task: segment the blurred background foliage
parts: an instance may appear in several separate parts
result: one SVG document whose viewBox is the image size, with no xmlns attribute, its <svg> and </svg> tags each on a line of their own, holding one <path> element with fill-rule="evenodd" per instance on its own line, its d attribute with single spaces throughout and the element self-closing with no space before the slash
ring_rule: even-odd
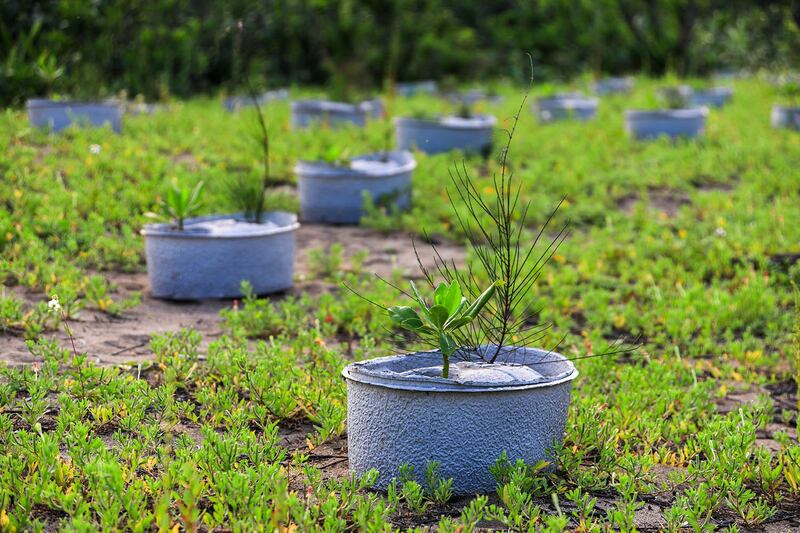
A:
<svg viewBox="0 0 800 533">
<path fill-rule="evenodd" d="M 560 79 L 587 72 L 612 74 L 635 71 L 654 75 L 670 72 L 692 76 L 720 69 L 789 69 L 797 63 L 800 40 L 800 0 L 762 2 L 735 0 L 2 0 L 0 8 L 0 104 L 21 104 L 27 97 L 58 93 L 80 97 L 101 96 L 122 91 L 155 99 L 222 90 L 238 92 L 247 78 L 265 87 L 346 82 L 364 88 L 379 86 L 391 71 L 400 80 L 431 79 L 472 80 L 503 77 L 525 81 L 529 73 L 524 51 L 532 53 L 538 79 Z"/>
</svg>

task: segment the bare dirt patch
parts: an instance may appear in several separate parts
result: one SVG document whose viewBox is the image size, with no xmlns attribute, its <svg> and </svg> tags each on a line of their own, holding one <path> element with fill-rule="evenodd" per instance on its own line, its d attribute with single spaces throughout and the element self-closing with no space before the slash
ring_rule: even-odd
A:
<svg viewBox="0 0 800 533">
<path fill-rule="evenodd" d="M 183 328 L 196 329 L 203 337 L 202 352 L 213 341 L 223 334 L 219 312 L 233 304 L 231 300 L 215 300 L 196 302 L 178 302 L 159 300 L 151 297 L 149 284 L 146 273 L 105 273 L 106 277 L 117 286 L 116 298 L 124 298 L 135 292 L 141 292 L 141 304 L 117 317 L 95 310 L 86 309 L 70 322 L 78 352 L 87 352 L 91 358 L 101 364 L 121 364 L 152 359 L 149 343 L 152 334 L 178 331 Z M 369 254 L 363 265 L 363 271 L 389 277 L 397 268 L 406 276 L 417 275 L 416 259 L 409 234 L 398 232 L 386 234 L 358 227 L 303 225 L 297 234 L 296 283 L 288 294 L 334 292 L 337 286 L 314 277 L 309 268 L 309 251 L 316 248 L 327 249 L 331 244 L 340 243 L 343 247 L 343 267 L 348 268 L 348 260 L 365 249 Z M 36 360 L 29 352 L 22 336 L 7 333 L 0 336 L 0 360 L 15 364 L 32 364 Z M 465 256 L 464 248 L 443 241 L 438 247 L 443 257 L 463 264 Z M 421 242 L 417 247 L 424 262 L 429 268 L 434 264 L 431 247 Z M 68 336 L 62 331 L 45 333 L 42 338 L 54 337 L 62 347 L 70 347 Z M 29 291 L 14 291 L 30 303 L 48 299 L 45 295 Z"/>
<path fill-rule="evenodd" d="M 197 160 L 194 155 L 190 151 L 185 151 L 171 157 L 172 161 L 177 164 L 185 166 L 191 170 L 195 171 L 199 168 L 199 164 Z"/>
<path fill-rule="evenodd" d="M 349 465 L 347 453 L 347 439 L 346 434 L 337 436 L 316 447 L 310 447 L 307 440 L 308 436 L 314 433 L 314 425 L 306 420 L 287 420 L 282 422 L 279 427 L 279 436 L 281 440 L 281 445 L 288 450 L 289 455 L 300 454 L 306 456 L 308 462 L 322 471 L 323 480 L 334 479 L 339 479 L 349 476 Z M 294 490 L 302 490 L 303 472 L 291 472 L 290 479 L 290 487 Z"/>
<path fill-rule="evenodd" d="M 680 208 L 691 203 L 688 194 L 680 190 L 665 188 L 649 188 L 646 195 L 649 202 L 649 207 L 655 210 L 662 212 L 670 218 L 673 218 L 677 215 Z M 641 194 L 636 193 L 632 193 L 622 197 L 617 200 L 617 205 L 620 210 L 629 215 L 633 213 L 638 205 L 642 200 Z"/>
<path fill-rule="evenodd" d="M 759 402 L 762 397 L 769 397 L 772 401 L 772 421 L 756 432 L 756 443 L 774 453 L 779 452 L 782 448 L 781 444 L 775 440 L 775 435 L 779 432 L 787 434 L 792 441 L 797 441 L 796 420 L 796 387 L 793 381 L 789 380 L 764 386 L 754 385 L 731 384 L 732 391 L 723 398 L 716 399 L 717 411 L 724 414 L 736 411 L 745 404 L 754 404 Z M 783 413 L 795 413 L 792 417 L 786 418 Z"/>
<path fill-rule="evenodd" d="M 145 273 L 107 273 L 106 277 L 117 285 L 116 297 L 124 298 L 134 291 L 142 292 L 141 304 L 117 317 L 92 309 L 84 309 L 74 318 L 68 321 L 73 333 L 76 351 L 89 353 L 90 358 L 101 364 L 118 364 L 152 359 L 149 343 L 151 335 L 193 327 L 203 335 L 205 345 L 222 334 L 219 325 L 219 311 L 231 304 L 225 301 L 185 302 L 180 303 L 158 300 L 149 296 L 149 282 Z M 28 352 L 24 339 L 20 336 L 6 334 L 0 337 L 0 359 L 12 363 L 32 363 L 36 359 Z M 62 347 L 71 347 L 69 339 L 63 329 L 43 334 L 42 338 L 56 338 Z M 43 294 L 27 293 L 23 295 L 30 303 L 47 298 Z"/>
<path fill-rule="evenodd" d="M 793 519 L 788 519 L 764 524 L 762 529 L 742 530 L 745 531 L 762 531 L 768 533 L 793 533 L 798 531 L 798 527 L 800 527 L 800 521 Z"/>
<path fill-rule="evenodd" d="M 771 264 L 777 267 L 787 269 L 799 261 L 800 261 L 800 253 L 777 253 L 768 256 Z"/>
<path fill-rule="evenodd" d="M 347 260 L 363 250 L 369 251 L 369 255 L 363 264 L 363 270 L 369 273 L 373 272 L 383 277 L 391 275 L 394 270 L 400 270 L 405 277 L 419 277 L 416 257 L 412 245 L 412 235 L 400 232 L 382 233 L 361 227 L 345 226 L 303 225 L 297 234 L 297 247 L 296 272 L 301 278 L 309 276 L 309 252 L 314 249 L 326 249 L 335 242 L 343 245 L 343 256 L 347 267 Z M 458 264 L 463 264 L 466 256 L 464 248 L 442 240 L 436 247 L 445 260 L 453 260 Z M 423 262 L 428 268 L 434 267 L 434 253 L 430 245 L 423 242 L 418 236 L 415 244 Z"/>
<path fill-rule="evenodd" d="M 733 174 L 726 179 L 704 174 L 700 174 L 691 179 L 691 184 L 701 192 L 715 192 L 713 191 L 727 192 L 731 191 L 737 187 L 740 179 L 737 174 Z"/>
</svg>

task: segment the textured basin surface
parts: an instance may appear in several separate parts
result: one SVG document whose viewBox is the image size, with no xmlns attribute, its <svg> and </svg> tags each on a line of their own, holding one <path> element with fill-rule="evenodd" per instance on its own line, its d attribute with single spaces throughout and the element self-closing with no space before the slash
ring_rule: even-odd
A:
<svg viewBox="0 0 800 533">
<path fill-rule="evenodd" d="M 444 95 L 449 100 L 454 103 L 471 106 L 480 102 L 485 102 L 495 104 L 500 104 L 503 100 L 503 96 L 478 88 L 474 88 L 463 92 L 450 92 Z"/>
<path fill-rule="evenodd" d="M 630 110 L 625 112 L 625 128 L 635 139 L 652 139 L 665 136 L 675 139 L 679 137 L 694 138 L 699 136 L 704 132 L 708 108 L 703 107 L 698 108 L 652 111 L 644 111 Z"/>
<path fill-rule="evenodd" d="M 202 217 L 187 220 L 181 232 L 167 224 L 152 224 L 143 228 L 148 275 L 154 297 L 179 300 L 196 300 L 216 298 L 230 298 L 242 296 L 240 286 L 243 280 L 250 282 L 256 294 L 266 294 L 291 288 L 293 278 L 295 233 L 299 225 L 294 214 L 279 212 L 266 213 L 263 224 L 248 223 L 241 215 L 229 215 Z"/>
<path fill-rule="evenodd" d="M 384 112 L 384 108 L 383 101 L 379 98 L 375 98 L 373 99 L 364 101 L 357 105 L 367 112 L 368 116 L 375 119 L 381 118 Z"/>
<path fill-rule="evenodd" d="M 593 85 L 594 94 L 602 95 L 624 93 L 628 92 L 633 88 L 634 82 L 633 78 L 627 77 L 611 77 L 596 81 Z"/>
<path fill-rule="evenodd" d="M 164 111 L 167 109 L 166 105 L 154 103 L 134 102 L 129 102 L 124 106 L 125 113 L 132 115 L 150 115 Z"/>
<path fill-rule="evenodd" d="M 418 94 L 426 94 L 433 95 L 438 89 L 437 83 L 432 80 L 423 80 L 425 81 L 407 82 L 401 82 L 396 84 L 395 88 L 398 95 L 406 97 L 414 96 Z"/>
<path fill-rule="evenodd" d="M 656 90 L 657 97 L 664 101 L 669 107 L 674 107 L 678 104 L 687 107 L 691 107 L 692 97 L 695 91 L 690 85 L 684 84 L 662 87 Z"/>
<path fill-rule="evenodd" d="M 351 470 L 359 476 L 374 468 L 380 471 L 376 488 L 385 489 L 398 474 L 400 465 L 411 464 L 419 481 L 423 482 L 427 463 L 434 460 L 441 464 L 443 478 L 454 478 L 454 493 L 461 495 L 494 492 L 497 482 L 488 470 L 504 451 L 512 462 L 520 458 L 530 464 L 548 458 L 548 449 L 563 438 L 571 389 L 571 382 L 578 374 L 573 364 L 557 353 L 527 348 L 506 348 L 494 364 L 485 363 L 475 356 L 452 360 L 450 379 L 441 378 L 441 354 L 436 351 L 386 357 L 352 364 L 343 370 L 348 389 L 348 451 Z"/>
<path fill-rule="evenodd" d="M 247 95 L 230 97 L 225 100 L 223 104 L 226 109 L 231 112 L 244 107 L 251 107 L 255 105 L 263 105 L 271 101 L 284 100 L 289 97 L 289 90 L 284 88 L 268 91 L 256 96 L 255 100 L 252 96 Z"/>
<path fill-rule="evenodd" d="M 598 98 L 586 98 L 579 94 L 568 93 L 545 98 L 538 99 L 535 108 L 536 113 L 539 119 L 543 122 L 548 122 L 572 118 L 580 120 L 588 120 L 592 118 L 596 115 L 599 103 Z"/>
<path fill-rule="evenodd" d="M 437 120 L 430 120 L 410 118 L 398 118 L 394 119 L 398 147 L 402 150 L 418 149 L 429 154 L 448 152 L 452 150 L 461 150 L 467 152 L 482 152 L 491 149 L 494 126 L 496 122 L 495 117 L 488 115 L 480 115 L 468 118 L 453 116 L 447 116 Z"/>
<path fill-rule="evenodd" d="M 74 123 L 96 126 L 110 125 L 113 131 L 120 133 L 122 125 L 123 106 L 119 103 L 114 101 L 100 102 L 55 101 L 46 99 L 31 99 L 26 102 L 27 111 L 30 122 L 37 127 L 48 127 L 54 132 L 59 132 Z"/>
<path fill-rule="evenodd" d="M 790 107 L 777 105 L 772 107 L 771 118 L 771 122 L 774 128 L 787 128 L 796 130 L 800 130 L 800 107 Z"/>
<path fill-rule="evenodd" d="M 352 159 L 349 166 L 341 166 L 320 162 L 311 162 L 301 161 L 295 166 L 301 210 L 301 218 L 305 221 L 344 224 L 357 224 L 364 214 L 364 194 L 369 195 L 375 203 L 389 202 L 399 209 L 408 209 L 411 199 L 411 179 L 416 162 L 409 151 L 396 151 L 388 154 L 380 153 L 366 155 Z"/>
<path fill-rule="evenodd" d="M 337 127 L 349 124 L 364 126 L 369 118 L 379 118 L 383 111 L 383 103 L 378 99 L 364 101 L 358 104 L 352 104 L 320 100 L 303 100 L 291 102 L 291 126 L 296 129 L 308 127 L 316 123 L 324 123 L 331 127 Z"/>
<path fill-rule="evenodd" d="M 728 87 L 715 87 L 705 90 L 695 90 L 691 93 L 690 100 L 693 106 L 700 107 L 714 107 L 718 108 L 722 107 L 730 101 L 733 95 L 732 89 Z"/>
</svg>

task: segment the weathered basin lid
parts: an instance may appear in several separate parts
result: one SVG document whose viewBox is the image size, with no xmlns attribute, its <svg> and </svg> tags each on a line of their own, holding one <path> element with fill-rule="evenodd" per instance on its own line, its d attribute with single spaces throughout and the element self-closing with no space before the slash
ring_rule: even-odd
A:
<svg viewBox="0 0 800 533">
<path fill-rule="evenodd" d="M 296 230 L 299 226 L 296 215 L 285 212 L 276 211 L 265 213 L 263 223 L 254 223 L 246 221 L 242 214 L 204 216 L 188 219 L 184 222 L 184 231 L 179 231 L 168 223 L 148 224 L 141 230 L 141 234 L 147 237 L 191 238 L 210 239 L 251 238 L 269 236 Z"/>
<path fill-rule="evenodd" d="M 410 151 L 394 151 L 387 153 L 374 153 L 352 158 L 349 166 L 337 165 L 320 161 L 300 161 L 295 165 L 294 172 L 301 176 L 310 175 L 321 177 L 339 178 L 347 176 L 370 177 L 378 177 L 391 176 L 412 171 L 417 165 Z"/>
<path fill-rule="evenodd" d="M 352 104 L 348 103 L 323 100 L 299 100 L 291 102 L 291 109 L 298 112 L 319 113 L 363 114 L 367 112 L 372 104 Z"/>
<path fill-rule="evenodd" d="M 454 355 L 451 359 L 449 379 L 441 378 L 442 360 L 441 353 L 437 350 L 390 356 L 354 363 L 343 369 L 343 377 L 361 383 L 396 389 L 429 392 L 484 392 L 518 390 L 551 386 L 575 379 L 579 375 L 573 364 L 563 356 L 555 352 L 530 348 L 504 347 L 495 363 L 482 362 L 477 353 Z M 486 346 L 479 349 L 487 356 L 493 348 Z"/>
<path fill-rule="evenodd" d="M 96 101 L 57 100 L 42 98 L 31 98 L 26 101 L 26 108 L 30 109 L 39 108 L 64 108 L 97 107 L 112 108 L 122 110 L 122 103 L 115 99 L 108 99 Z"/>
<path fill-rule="evenodd" d="M 696 108 L 674 109 L 648 110 L 625 110 L 625 117 L 628 119 L 640 120 L 659 119 L 695 119 L 707 116 L 709 112 L 707 107 L 694 107 Z"/>
<path fill-rule="evenodd" d="M 476 115 L 469 117 L 449 116 L 427 119 L 429 118 L 396 117 L 394 120 L 395 124 L 410 127 L 441 128 L 444 129 L 469 130 L 478 130 L 492 128 L 496 123 L 496 118 L 491 115 Z"/>
</svg>

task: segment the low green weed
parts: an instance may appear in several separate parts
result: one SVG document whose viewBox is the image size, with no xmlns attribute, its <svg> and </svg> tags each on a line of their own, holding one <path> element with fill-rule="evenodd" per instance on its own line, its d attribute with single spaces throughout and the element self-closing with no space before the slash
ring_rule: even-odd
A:
<svg viewBox="0 0 800 533">
<path fill-rule="evenodd" d="M 263 164 L 263 151 L 241 132 L 252 126 L 252 115 L 227 115 L 216 100 L 198 99 L 176 103 L 170 113 L 127 118 L 124 135 L 110 137 L 101 130 L 78 129 L 52 136 L 28 127 L 20 110 L 0 114 L 0 138 L 3 142 L 0 219 L 0 328 L 4 334 L 27 337 L 33 365 L 0 367 L 0 529 L 136 530 L 207 529 L 385 530 L 435 526 L 444 531 L 472 531 L 487 524 L 510 530 L 590 531 L 640 528 L 640 505 L 660 501 L 665 530 L 758 529 L 789 514 L 800 497 L 800 454 L 793 430 L 797 419 L 781 387 L 795 376 L 797 303 L 791 292 L 800 270 L 775 258 L 792 254 L 800 236 L 795 177 L 800 161 L 797 136 L 768 125 L 775 90 L 760 79 L 735 81 L 731 105 L 710 114 L 704 140 L 640 144 L 624 135 L 622 111 L 648 102 L 658 82 L 640 78 L 627 98 L 603 99 L 595 121 L 554 123 L 543 129 L 524 111 L 507 165 L 521 181 L 519 204 L 531 203 L 520 240 L 527 245 L 563 197 L 553 228 L 570 221 L 572 230 L 530 291 L 520 295 L 519 310 L 536 322 L 552 324 L 537 343 L 575 358 L 581 375 L 575 382 L 564 442 L 554 447 L 548 465 L 520 465 L 508 459 L 496 468 L 498 496 L 448 500 L 448 484 L 437 474 L 385 495 L 370 492 L 370 480 L 335 474 L 319 457 L 343 447 L 346 430 L 346 387 L 339 373 L 348 361 L 394 353 L 389 318 L 338 284 L 344 283 L 371 300 L 399 306 L 400 297 L 369 275 L 369 264 L 332 250 L 315 255 L 306 281 L 326 281 L 323 293 L 297 293 L 266 299 L 250 294 L 223 312 L 222 337 L 206 340 L 189 331 L 153 336 L 153 365 L 97 367 L 91 354 L 75 354 L 50 339 L 61 321 L 46 306 L 57 293 L 68 321 L 90 308 L 124 316 L 137 297 L 126 302 L 112 282 L 112 272 L 144 272 L 143 244 L 138 232 L 159 202 L 166 176 L 187 184 L 203 181 L 203 212 L 230 212 L 233 206 L 224 178 Z M 492 176 L 503 166 L 493 157 L 417 154 L 411 210 L 399 214 L 375 206 L 361 223 L 382 231 L 426 231 L 460 243 L 469 240 L 447 195 L 447 177 L 455 160 L 472 175 L 480 199 L 491 201 Z M 374 123 L 363 129 L 289 131 L 289 105 L 273 102 L 263 110 L 275 131 L 270 152 L 271 176 L 290 177 L 296 160 L 332 144 L 360 155 L 384 144 L 386 124 Z M 481 103 L 474 111 L 493 113 L 502 128 L 516 112 L 518 90 L 501 86 L 505 104 Z M 396 102 L 395 116 L 409 115 L 414 108 L 437 109 L 436 102 L 425 96 Z M 642 342 L 637 353 L 600 358 L 619 339 Z M 736 393 L 770 395 L 738 409 Z M 480 269 L 475 273 L 482 288 L 492 281 Z M 296 210 L 296 201 L 285 195 L 279 205 Z"/>
</svg>

